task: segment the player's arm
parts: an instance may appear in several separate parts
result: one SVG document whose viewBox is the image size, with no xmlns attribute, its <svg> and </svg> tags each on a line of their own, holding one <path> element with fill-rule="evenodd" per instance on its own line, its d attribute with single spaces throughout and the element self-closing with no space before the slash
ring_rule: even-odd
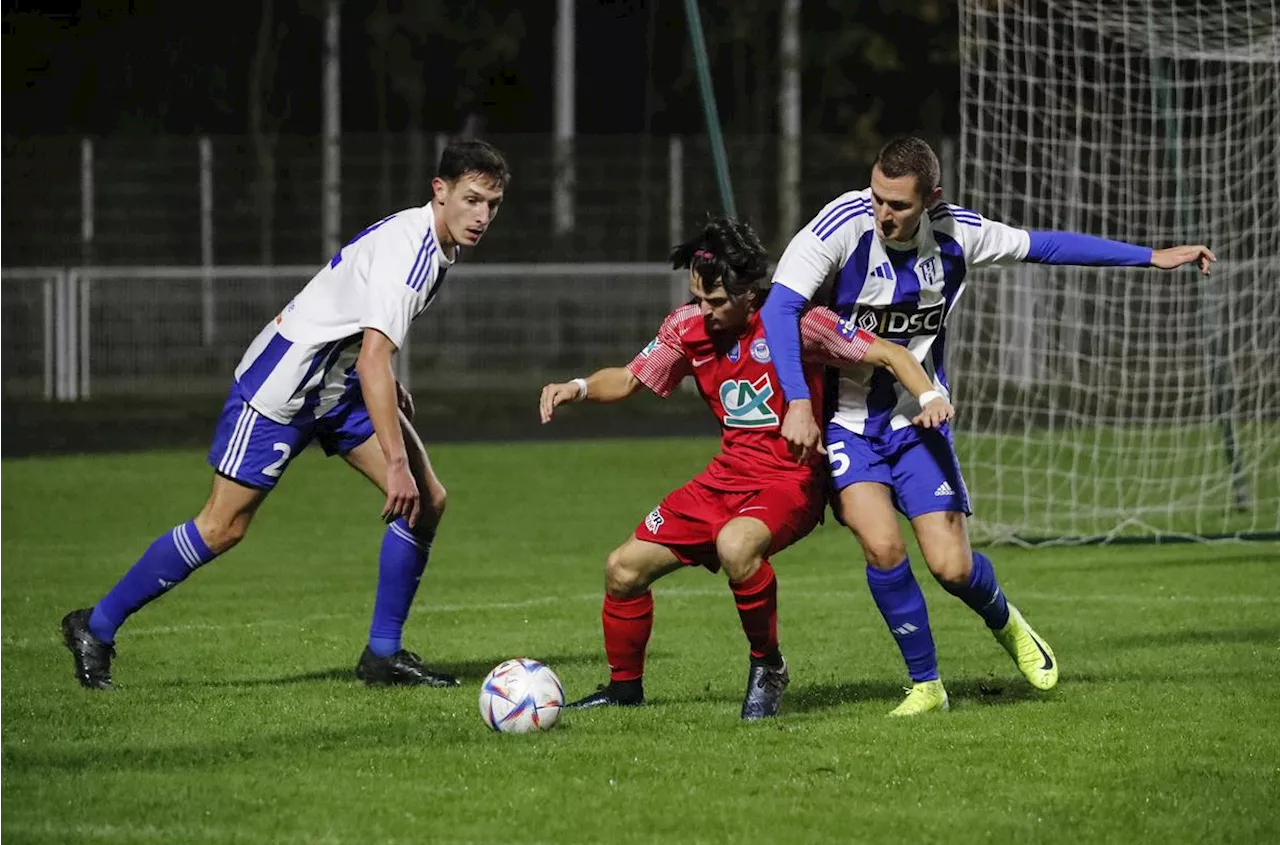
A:
<svg viewBox="0 0 1280 845">
<path fill-rule="evenodd" d="M 824 452 L 801 362 L 800 316 L 824 281 L 840 264 L 839 246 L 830 238 L 823 240 L 815 232 L 821 221 L 838 210 L 840 199 L 823 209 L 813 221 L 793 237 L 778 264 L 769 294 L 761 310 L 761 317 L 772 358 L 784 396 L 788 403 L 781 430 L 782 436 L 800 462 L 807 462 L 811 451 Z"/>
<path fill-rule="evenodd" d="M 801 321 L 804 361 L 833 366 L 864 364 L 887 369 L 920 403 L 921 411 L 911 422 L 926 428 L 935 428 L 954 417 L 954 408 L 935 386 L 917 359 L 906 347 L 891 343 L 841 320 L 832 310 L 819 307 L 807 311 Z"/>
<path fill-rule="evenodd" d="M 912 419 L 913 424 L 926 428 L 937 428 L 954 417 L 954 408 L 946 398 L 937 390 L 919 362 L 906 347 L 875 337 L 867 350 L 863 362 L 873 366 L 886 368 L 920 403 L 921 412 Z"/>
<path fill-rule="evenodd" d="M 421 250 L 420 232 L 395 229 L 388 224 L 368 236 L 378 238 L 371 257 L 366 295 L 360 324 L 364 340 L 355 366 L 364 400 L 387 465 L 387 497 L 381 516 L 387 522 L 403 516 L 414 526 L 420 514 L 420 493 L 410 467 L 398 409 L 411 418 L 413 411 L 412 399 L 395 378 L 392 363 L 393 354 L 403 346 L 413 319 L 420 307 L 420 276 L 423 269 L 417 258 Z"/>
<path fill-rule="evenodd" d="M 1162 269 L 1173 269 L 1189 264 L 1198 264 L 1202 274 L 1209 275 L 1211 263 L 1217 260 L 1215 255 L 1206 245 L 1185 245 L 1163 249 L 1156 249 L 1074 232 L 1058 231 L 1030 231 L 1026 262 L 1059 265 L 1156 267 Z"/>
<path fill-rule="evenodd" d="M 387 499 L 381 514 L 385 522 L 404 516 L 412 527 L 420 515 L 420 494 L 410 468 L 407 451 L 399 417 L 399 387 L 392 368 L 392 357 L 397 345 L 379 329 L 366 328 L 356 366 L 364 401 L 375 430 L 387 467 Z"/>
<path fill-rule="evenodd" d="M 1189 264 L 1197 264 L 1206 276 L 1217 256 L 1205 245 L 1187 245 L 1156 250 L 1152 248 L 1075 232 L 1046 230 L 1026 231 L 985 218 L 972 211 L 952 207 L 949 212 L 954 230 L 966 240 L 966 259 L 974 267 L 1022 262 L 1052 265 L 1153 267 L 1170 270 Z"/>
<path fill-rule="evenodd" d="M 544 385 L 540 399 L 540 415 L 542 423 L 550 422 L 556 408 L 565 403 L 584 401 L 607 403 L 622 401 L 632 395 L 642 384 L 626 367 L 612 367 L 598 370 L 585 378 L 576 378 L 569 382 Z"/>
<path fill-rule="evenodd" d="M 580 378 L 567 383 L 546 385 L 543 389 L 540 404 L 540 413 L 543 424 L 550 421 L 556 407 L 567 402 L 584 400 L 604 403 L 620 401 L 630 396 L 643 385 L 665 399 L 684 378 L 692 372 L 692 368 L 684 354 L 679 334 L 679 322 L 674 311 L 664 321 L 657 335 L 627 366 L 601 369 L 584 379 Z"/>
</svg>

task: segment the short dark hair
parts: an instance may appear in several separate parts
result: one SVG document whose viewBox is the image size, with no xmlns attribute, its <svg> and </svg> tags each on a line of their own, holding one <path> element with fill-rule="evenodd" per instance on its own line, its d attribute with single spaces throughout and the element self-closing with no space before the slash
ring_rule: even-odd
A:
<svg viewBox="0 0 1280 845">
<path fill-rule="evenodd" d="M 892 179 L 907 176 L 914 176 L 921 196 L 927 197 L 940 183 L 940 165 L 936 154 L 927 142 L 915 136 L 901 136 L 890 141 L 882 147 L 877 155 L 874 165 L 884 176 Z"/>
<path fill-rule="evenodd" d="M 469 173 L 476 173 L 504 189 L 511 177 L 506 160 L 500 151 L 492 145 L 482 140 L 462 140 L 449 143 L 442 153 L 436 175 L 440 178 L 452 182 Z"/>
<path fill-rule="evenodd" d="M 748 223 L 725 217 L 708 219 L 701 233 L 688 241 L 673 247 L 670 254 L 673 269 L 688 268 L 699 276 L 706 291 L 722 286 L 728 295 L 737 296 L 752 290 L 763 291 L 761 283 L 768 274 L 768 253 L 756 233 Z"/>
</svg>

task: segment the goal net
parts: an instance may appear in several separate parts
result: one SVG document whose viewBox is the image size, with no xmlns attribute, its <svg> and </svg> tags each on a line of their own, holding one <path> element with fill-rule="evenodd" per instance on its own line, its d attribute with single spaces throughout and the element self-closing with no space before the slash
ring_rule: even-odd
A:
<svg viewBox="0 0 1280 845">
<path fill-rule="evenodd" d="M 1267 536 L 1280 532 L 1280 6 L 1263 0 L 961 0 L 962 128 L 959 203 L 1019 227 L 1077 231 L 1154 246 L 1206 242 L 1221 259 L 1207 278 L 1191 270 L 1022 267 L 976 273 L 950 324 L 953 377 L 963 418 L 958 442 L 973 497 L 975 540 L 1029 542 Z"/>
</svg>

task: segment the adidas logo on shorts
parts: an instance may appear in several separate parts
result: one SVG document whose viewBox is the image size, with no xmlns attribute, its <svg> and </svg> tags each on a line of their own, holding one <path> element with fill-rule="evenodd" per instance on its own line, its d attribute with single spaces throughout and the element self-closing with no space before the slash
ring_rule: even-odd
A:
<svg viewBox="0 0 1280 845">
<path fill-rule="evenodd" d="M 955 495 L 955 492 L 948 482 L 945 481 L 937 487 L 934 493 L 935 497 L 951 496 Z"/>
</svg>

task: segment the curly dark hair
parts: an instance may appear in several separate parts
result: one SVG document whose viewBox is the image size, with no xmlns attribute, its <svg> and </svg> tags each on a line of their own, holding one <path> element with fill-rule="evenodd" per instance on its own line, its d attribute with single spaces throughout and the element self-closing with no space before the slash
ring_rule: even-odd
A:
<svg viewBox="0 0 1280 845">
<path fill-rule="evenodd" d="M 728 295 L 737 296 L 753 290 L 763 293 L 767 287 L 764 283 L 768 273 L 768 254 L 758 235 L 748 223 L 726 217 L 708 219 L 699 235 L 672 248 L 670 254 L 673 269 L 687 268 L 698 274 L 707 290 L 722 286 Z"/>
</svg>

